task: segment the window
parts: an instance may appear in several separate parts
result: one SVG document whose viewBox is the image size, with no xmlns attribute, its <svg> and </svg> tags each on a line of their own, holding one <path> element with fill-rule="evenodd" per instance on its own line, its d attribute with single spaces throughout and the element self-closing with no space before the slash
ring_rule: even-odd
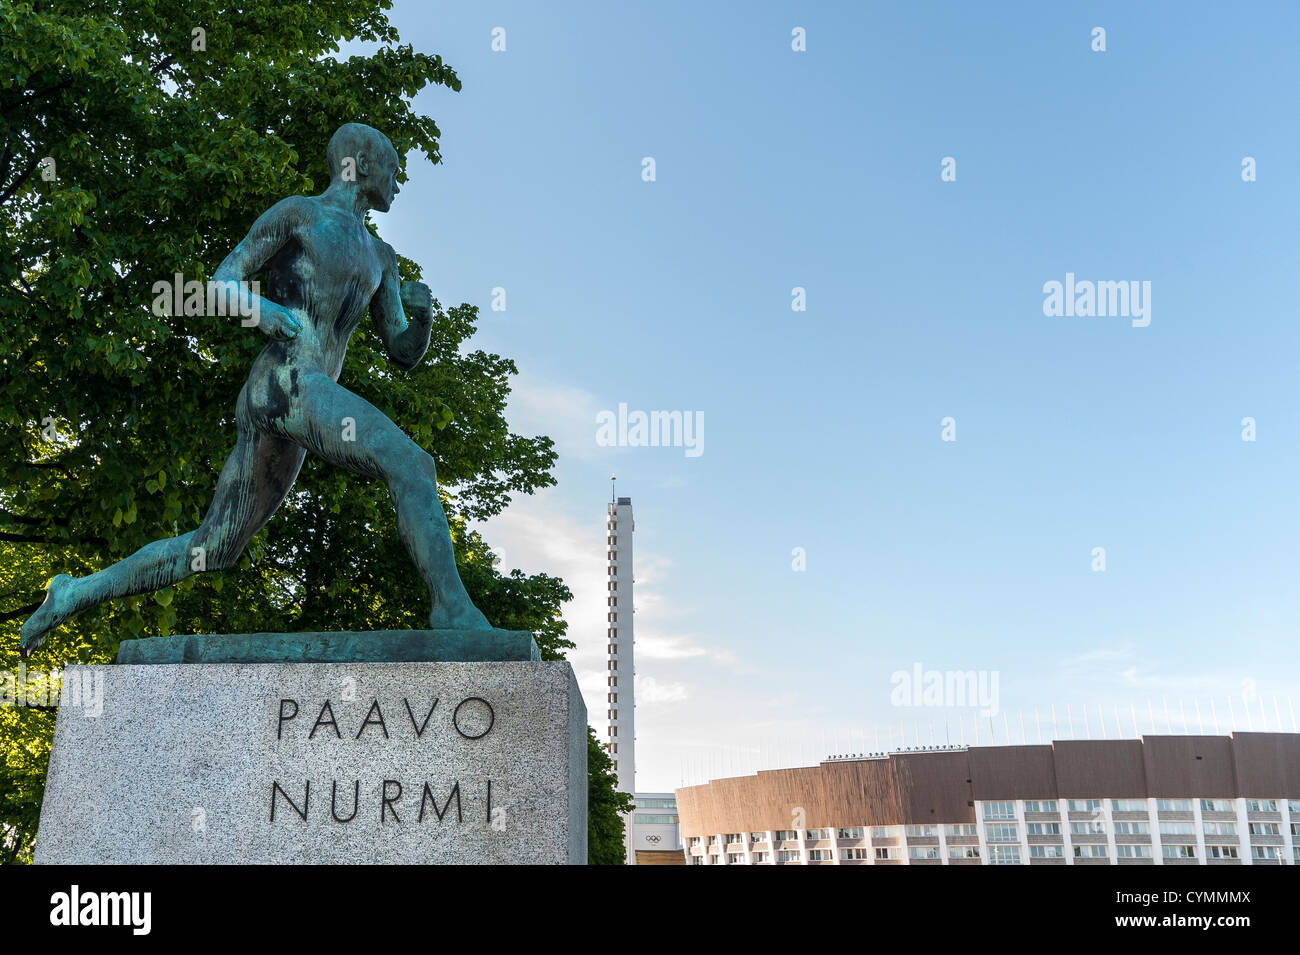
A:
<svg viewBox="0 0 1300 955">
<path fill-rule="evenodd" d="M 992 801 L 983 803 L 983 818 L 987 820 L 1012 819 L 1016 818 L 1014 801 Z"/>
<path fill-rule="evenodd" d="M 1025 812 L 1058 812 L 1058 804 L 1056 800 L 1032 800 L 1024 803 Z"/>
<path fill-rule="evenodd" d="M 1157 811 L 1166 811 L 1191 812 L 1191 804 L 1189 799 L 1157 799 Z"/>
<path fill-rule="evenodd" d="M 1102 809 L 1102 799 L 1070 799 L 1068 802 L 1068 812 L 1100 812 Z"/>
<path fill-rule="evenodd" d="M 863 827 L 842 827 L 837 829 L 837 835 L 839 839 L 859 839 L 863 838 Z"/>
<path fill-rule="evenodd" d="M 829 829 L 810 829 L 806 831 L 805 837 L 807 841 L 819 841 L 830 839 Z"/>
<path fill-rule="evenodd" d="M 692 847 L 696 847 L 701 845 L 701 837 L 697 836 L 693 836 L 689 838 L 688 846 Z"/>
<path fill-rule="evenodd" d="M 905 827 L 905 834 L 910 837 L 937 837 L 937 826 L 933 825 L 909 825 Z"/>
<path fill-rule="evenodd" d="M 708 838 L 708 846 L 714 846 L 718 845 L 718 836 L 714 835 L 710 835 Z"/>
<path fill-rule="evenodd" d="M 675 799 L 653 798 L 639 798 L 635 800 L 635 808 L 657 808 L 676 809 Z"/>
<path fill-rule="evenodd" d="M 897 834 L 891 831 L 891 827 L 872 827 L 871 832 L 871 839 L 880 839 L 889 838 Z"/>
<path fill-rule="evenodd" d="M 1015 824 L 998 823 L 986 825 L 986 840 L 991 843 L 996 842 L 1019 842 L 1018 829 Z"/>
<path fill-rule="evenodd" d="M 1074 858 L 1107 858 L 1107 845 L 1075 845 L 1073 849 Z"/>
<path fill-rule="evenodd" d="M 1149 824 L 1145 822 L 1115 822 L 1114 827 L 1116 836 L 1125 835 L 1149 835 Z"/>
<path fill-rule="evenodd" d="M 949 859 L 980 859 L 979 846 L 953 846 L 948 848 L 948 853 Z"/>
<path fill-rule="evenodd" d="M 1161 835 L 1190 836 L 1194 836 L 1194 829 L 1192 823 L 1182 822 L 1161 822 L 1159 828 Z"/>
<path fill-rule="evenodd" d="M 1278 801 L 1274 799 L 1246 799 L 1246 808 L 1248 812 L 1278 812 Z"/>
<path fill-rule="evenodd" d="M 1283 857 L 1282 854 L 1282 847 L 1276 846 L 1254 846 L 1252 849 L 1252 857 L 1256 860 L 1281 862 Z"/>
<path fill-rule="evenodd" d="M 777 863 L 783 863 L 796 862 L 800 861 L 800 852 L 797 850 L 781 850 L 776 853 Z"/>
<path fill-rule="evenodd" d="M 1183 859 L 1189 859 L 1196 858 L 1195 851 L 1195 846 L 1189 845 L 1172 845 L 1166 844 L 1162 846 L 1162 855 L 1164 858 Z"/>
<path fill-rule="evenodd" d="M 869 859 L 868 850 L 864 848 L 849 848 L 847 849 L 842 849 L 840 855 L 841 860 L 852 861 L 859 861 Z"/>
<path fill-rule="evenodd" d="M 828 849 L 813 849 L 808 852 L 809 861 L 833 861 L 832 850 Z"/>
<path fill-rule="evenodd" d="M 723 841 L 729 844 L 742 842 L 742 837 L 740 833 L 726 833 Z"/>
<path fill-rule="evenodd" d="M 1238 848 L 1233 846 L 1207 846 L 1206 850 L 1208 858 L 1215 859 L 1235 859 L 1239 857 L 1238 852 Z"/>
<path fill-rule="evenodd" d="M 1291 836 L 1295 837 L 1300 836 L 1300 823 L 1292 823 L 1290 827 Z"/>
<path fill-rule="evenodd" d="M 1233 801 L 1228 799 L 1200 799 L 1200 808 L 1202 812 L 1231 812 L 1235 811 Z"/>
<path fill-rule="evenodd" d="M 897 850 L 886 847 L 877 847 L 875 850 L 875 857 L 877 861 L 888 860 L 897 858 Z"/>
<path fill-rule="evenodd" d="M 744 864 L 744 857 L 743 853 L 727 853 L 727 864 Z"/>
<path fill-rule="evenodd" d="M 991 855 L 990 863 L 994 865 L 1021 865 L 1020 849 L 1019 845 L 999 845 L 990 847 Z"/>
<path fill-rule="evenodd" d="M 1112 799 L 1112 810 L 1122 812 L 1143 812 L 1147 811 L 1146 799 Z"/>
<path fill-rule="evenodd" d="M 1276 836 L 1280 834 L 1278 823 L 1269 823 L 1251 822 L 1249 825 L 1249 834 L 1253 836 Z"/>
<path fill-rule="evenodd" d="M 947 837 L 954 837 L 977 836 L 976 824 L 951 824 L 946 827 L 946 833 Z"/>
<path fill-rule="evenodd" d="M 935 846 L 909 847 L 909 857 L 914 860 L 919 859 L 923 860 L 930 859 L 940 859 L 939 848 Z"/>
<path fill-rule="evenodd" d="M 1295 814 L 1300 814 L 1300 800 L 1288 800 L 1288 808 L 1290 813 Z"/>
<path fill-rule="evenodd" d="M 771 861 L 771 853 L 766 851 L 759 851 L 751 854 L 751 864 L 770 863 Z"/>
<path fill-rule="evenodd" d="M 1035 845 L 1030 847 L 1030 858 L 1064 858 L 1063 846 L 1054 845 Z"/>
<path fill-rule="evenodd" d="M 1104 835 L 1106 831 L 1104 821 L 1102 820 L 1090 820 L 1088 821 L 1076 821 L 1070 823 L 1070 830 L 1073 835 Z"/>
<path fill-rule="evenodd" d="M 1229 836 L 1236 836 L 1237 832 L 1235 823 L 1229 822 L 1214 822 L 1208 821 L 1203 823 L 1203 830 L 1206 835 Z"/>
<path fill-rule="evenodd" d="M 1027 823 L 1027 835 L 1035 836 L 1060 835 L 1061 831 L 1059 823 Z"/>
<path fill-rule="evenodd" d="M 756 843 L 765 842 L 767 837 L 765 832 L 750 832 L 750 843 Z"/>
<path fill-rule="evenodd" d="M 797 840 L 797 833 L 792 830 L 779 830 L 774 833 L 774 837 L 776 841 L 793 841 Z"/>
<path fill-rule="evenodd" d="M 1121 844 L 1116 846 L 1116 852 L 1117 858 L 1152 858 L 1151 846 L 1146 845 L 1127 845 Z"/>
</svg>

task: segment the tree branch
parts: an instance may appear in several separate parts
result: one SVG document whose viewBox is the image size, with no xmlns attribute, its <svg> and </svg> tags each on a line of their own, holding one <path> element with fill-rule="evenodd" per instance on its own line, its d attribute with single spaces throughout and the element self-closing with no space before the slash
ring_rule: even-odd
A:
<svg viewBox="0 0 1300 955">
<path fill-rule="evenodd" d="M 31 175 L 40 161 L 41 156 L 33 155 L 32 160 L 20 174 L 13 184 L 0 195 L 0 203 L 8 201 L 26 181 Z"/>
<path fill-rule="evenodd" d="M 9 612 L 0 613 L 0 622 L 6 622 L 10 620 L 26 617 L 35 612 L 41 605 L 43 601 L 39 601 Z"/>
<path fill-rule="evenodd" d="M 14 523 L 31 526 L 44 526 L 49 523 L 65 526 L 69 523 L 67 519 L 44 518 L 34 518 L 21 515 L 0 508 L 0 519 L 10 521 Z"/>
</svg>

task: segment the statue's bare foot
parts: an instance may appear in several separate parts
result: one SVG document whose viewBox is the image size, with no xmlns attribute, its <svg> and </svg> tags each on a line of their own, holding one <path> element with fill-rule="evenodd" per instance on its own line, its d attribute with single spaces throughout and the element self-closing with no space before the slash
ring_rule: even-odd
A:
<svg viewBox="0 0 1300 955">
<path fill-rule="evenodd" d="M 430 629 L 467 630 L 489 630 L 491 626 L 487 619 L 467 598 L 456 604 L 441 601 L 434 607 L 430 615 Z"/>
<path fill-rule="evenodd" d="M 19 646 L 21 657 L 28 658 L 39 646 L 43 644 L 48 633 L 62 624 L 73 615 L 70 607 L 72 578 L 66 574 L 60 574 L 51 579 L 46 598 L 40 607 L 22 626 Z"/>
</svg>

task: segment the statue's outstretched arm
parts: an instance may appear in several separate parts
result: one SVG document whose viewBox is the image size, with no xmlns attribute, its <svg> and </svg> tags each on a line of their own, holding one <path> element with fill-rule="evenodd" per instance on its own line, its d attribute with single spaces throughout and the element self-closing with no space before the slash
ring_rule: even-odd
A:
<svg viewBox="0 0 1300 955">
<path fill-rule="evenodd" d="M 279 201 L 256 220 L 245 238 L 232 250 L 214 272 L 213 281 L 230 285 L 239 298 L 239 313 L 254 318 L 256 326 L 269 336 L 282 341 L 294 338 L 301 328 L 301 320 L 292 310 L 263 297 L 249 283 L 250 278 L 259 274 L 275 254 L 279 252 L 301 226 L 305 225 L 314 211 L 311 201 L 305 197 L 292 197 Z"/>
<path fill-rule="evenodd" d="M 419 282 L 399 282 L 396 254 L 386 243 L 376 240 L 384 268 L 381 284 L 371 301 L 371 316 L 391 361 L 403 370 L 410 370 L 420 362 L 428 348 L 432 315 L 432 298 L 428 287 Z"/>
</svg>

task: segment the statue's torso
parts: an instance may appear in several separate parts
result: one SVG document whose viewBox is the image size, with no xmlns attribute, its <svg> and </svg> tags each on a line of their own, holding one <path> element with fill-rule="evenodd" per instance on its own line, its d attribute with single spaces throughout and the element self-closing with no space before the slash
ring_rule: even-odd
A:
<svg viewBox="0 0 1300 955">
<path fill-rule="evenodd" d="M 289 342 L 270 341 L 255 362 L 249 378 L 248 397 L 267 414 L 273 416 L 298 397 L 302 383 L 310 372 L 322 372 L 337 381 L 350 337 L 362 319 L 382 281 L 383 266 L 373 237 L 356 217 L 312 198 L 294 227 L 291 237 L 268 265 L 269 280 L 265 298 L 294 310 L 303 327 Z"/>
</svg>

